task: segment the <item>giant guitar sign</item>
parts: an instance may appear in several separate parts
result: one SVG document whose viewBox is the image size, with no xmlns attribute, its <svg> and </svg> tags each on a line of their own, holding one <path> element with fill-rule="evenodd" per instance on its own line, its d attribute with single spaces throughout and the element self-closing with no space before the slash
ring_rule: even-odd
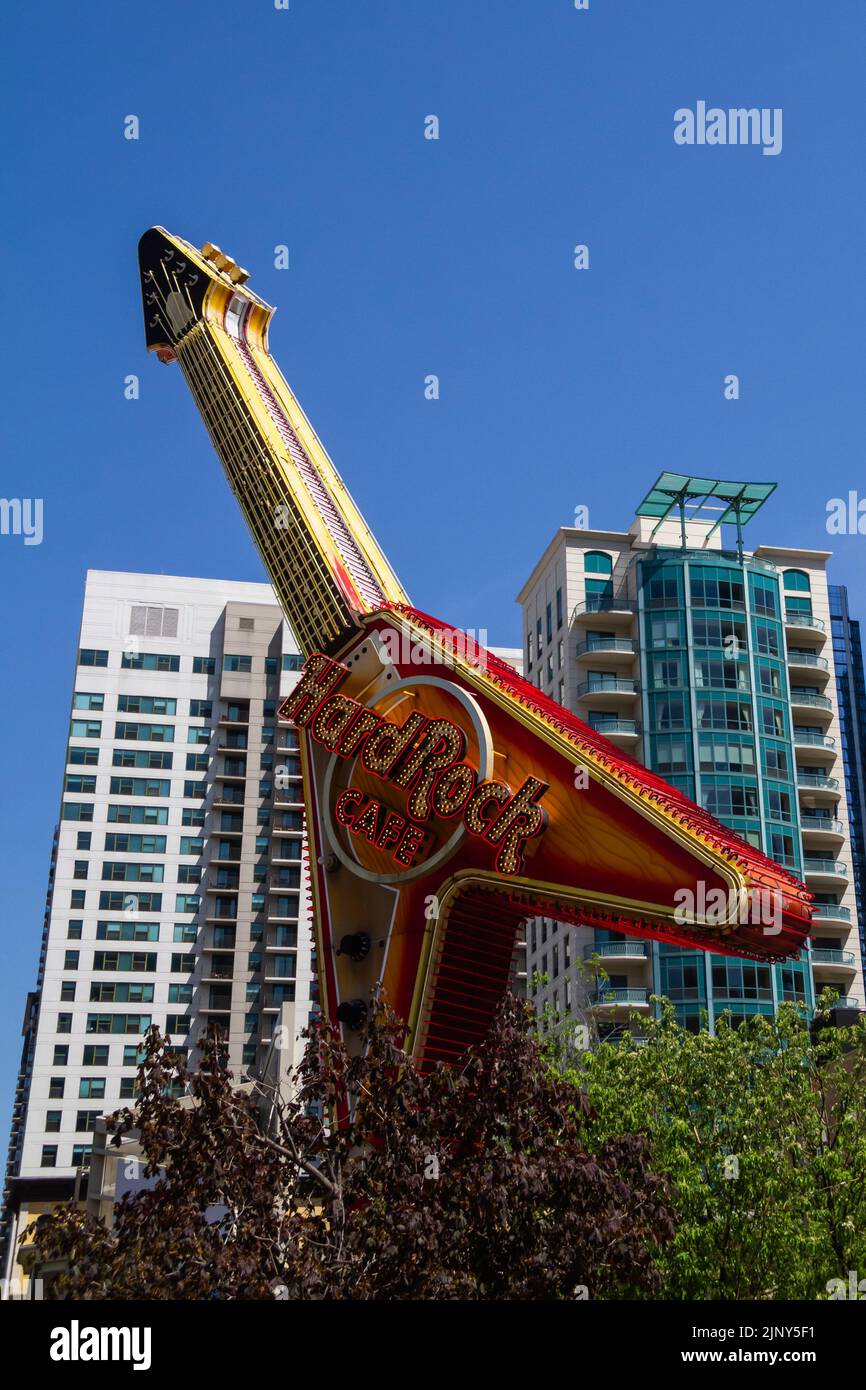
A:
<svg viewBox="0 0 866 1390">
<path fill-rule="evenodd" d="M 299 681 L 279 712 L 300 730 L 313 901 L 323 1008 L 342 1025 L 351 1047 L 374 986 L 379 984 L 407 1027 L 407 1045 L 425 1066 L 453 1059 L 482 1036 L 509 981 L 517 929 L 537 914 L 764 961 L 789 958 L 805 945 L 811 920 L 810 896 L 801 883 L 460 632 L 414 609 L 267 348 L 271 308 L 246 288 L 246 273 L 211 243 L 201 250 L 155 227 L 142 237 L 140 256 L 147 342 L 161 360 L 180 364 L 306 659 Z M 735 907 L 754 894 L 773 895 L 772 929 Z M 682 888 L 695 888 L 694 902 L 730 902 L 730 911 L 683 913 Z"/>
</svg>

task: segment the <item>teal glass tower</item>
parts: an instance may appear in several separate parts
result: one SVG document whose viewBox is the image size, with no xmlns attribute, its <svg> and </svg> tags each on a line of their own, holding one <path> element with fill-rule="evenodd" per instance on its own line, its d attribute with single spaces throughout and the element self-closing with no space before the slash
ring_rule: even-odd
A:
<svg viewBox="0 0 866 1390">
<path fill-rule="evenodd" d="M 763 562 L 720 552 L 707 553 L 659 548 L 635 563 L 642 684 L 641 700 L 645 762 L 740 835 L 800 876 L 802 872 L 798 802 L 779 575 Z M 774 1012 L 782 999 L 814 1003 L 808 960 L 773 967 L 745 960 L 654 945 L 654 988 L 672 1000 L 682 1023 L 697 1030 L 705 1016 L 711 1027 L 721 1010 L 740 1016 Z"/>
<path fill-rule="evenodd" d="M 640 941 L 590 928 L 569 929 L 549 918 L 530 922 L 527 934 L 527 973 L 535 1006 L 591 1020 L 599 1037 L 637 1031 L 661 994 L 670 1000 L 687 1028 L 712 1027 L 724 1011 L 736 1018 L 772 1013 L 786 1000 L 812 1010 L 825 987 L 835 990 L 841 1009 L 863 1009 L 862 937 L 866 807 L 859 730 L 866 727 L 866 707 L 856 628 L 839 614 L 839 595 L 828 582 L 829 551 L 765 545 L 746 551 L 743 531 L 774 490 L 775 484 L 740 483 L 663 472 L 645 497 L 627 530 L 562 526 L 553 536 L 517 597 L 523 611 L 527 678 L 804 881 L 814 897 L 813 941 L 798 961 L 777 966 Z"/>
</svg>

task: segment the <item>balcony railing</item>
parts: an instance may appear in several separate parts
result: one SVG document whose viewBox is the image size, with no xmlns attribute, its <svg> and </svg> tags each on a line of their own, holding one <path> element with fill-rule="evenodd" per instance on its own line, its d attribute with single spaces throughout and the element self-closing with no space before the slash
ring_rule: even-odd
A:
<svg viewBox="0 0 866 1390">
<path fill-rule="evenodd" d="M 815 831 L 824 831 L 838 835 L 844 834 L 842 822 L 837 818 L 809 815 L 801 815 L 801 829 Z"/>
<path fill-rule="evenodd" d="M 840 920 L 850 922 L 852 918 L 851 910 L 847 907 L 837 904 L 818 903 L 813 906 L 813 914 L 815 918 L 820 919 Z"/>
<path fill-rule="evenodd" d="M 803 865 L 805 873 L 847 877 L 848 871 L 847 864 L 830 859 L 811 857 L 804 857 Z"/>
<path fill-rule="evenodd" d="M 797 778 L 798 786 L 834 792 L 839 791 L 839 782 L 837 778 L 825 776 L 816 772 L 798 771 Z"/>
<path fill-rule="evenodd" d="M 618 957 L 625 958 L 646 958 L 647 954 L 646 942 L 632 940 L 620 942 L 606 942 L 585 946 L 583 953 L 584 959 L 588 960 L 597 955 L 602 958 Z"/>
<path fill-rule="evenodd" d="M 829 964 L 847 966 L 854 966 L 855 960 L 854 953 L 849 951 L 831 948 L 812 948 L 812 961 L 817 964 Z"/>
<path fill-rule="evenodd" d="M 595 641 L 589 640 L 578 643 L 577 650 L 577 655 L 596 654 L 604 655 L 608 653 L 634 655 L 635 648 L 633 639 L 623 638 L 603 638 Z"/>
<path fill-rule="evenodd" d="M 640 735 L 641 727 L 637 720 L 629 719 L 610 718 L 612 719 L 600 719 L 592 721 L 590 726 L 593 730 L 606 736 L 619 735 L 635 736 Z"/>
<path fill-rule="evenodd" d="M 833 706 L 831 700 L 825 696 L 817 693 L 807 692 L 798 692 L 795 687 L 791 692 L 791 703 L 796 705 L 807 706 L 824 710 L 832 711 Z"/>
<path fill-rule="evenodd" d="M 634 680 L 612 678 L 608 679 L 594 679 L 581 683 L 577 689 L 577 695 L 582 696 L 592 694 L 616 693 L 634 696 L 638 693 L 638 686 Z"/>
<path fill-rule="evenodd" d="M 592 594 L 587 596 L 583 602 L 575 605 L 572 614 L 572 621 L 581 616 L 588 614 L 614 612 L 637 613 L 637 602 L 617 594 Z"/>
<path fill-rule="evenodd" d="M 834 737 L 809 731 L 800 731 L 795 728 L 793 736 L 794 744 L 798 746 L 807 746 L 834 749 L 836 741 Z"/>
<path fill-rule="evenodd" d="M 813 630 L 821 632 L 826 632 L 826 626 L 824 622 L 810 613 L 793 609 L 785 609 L 785 622 L 787 626 Z"/>
<path fill-rule="evenodd" d="M 787 652 L 787 664 L 796 666 L 807 667 L 829 672 L 829 664 L 827 659 L 815 653 L 789 648 Z"/>
<path fill-rule="evenodd" d="M 591 1003 L 603 1007 L 613 1007 L 625 1005 L 647 1005 L 649 1001 L 649 990 L 645 988 L 601 988 L 591 998 Z"/>
</svg>

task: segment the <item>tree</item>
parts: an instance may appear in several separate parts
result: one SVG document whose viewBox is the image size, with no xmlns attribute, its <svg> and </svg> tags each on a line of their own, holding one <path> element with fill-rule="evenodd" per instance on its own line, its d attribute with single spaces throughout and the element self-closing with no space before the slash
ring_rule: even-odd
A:
<svg viewBox="0 0 866 1390">
<path fill-rule="evenodd" d="M 69 1206 L 42 1220 L 37 1237 L 40 1257 L 66 1264 L 53 1292 L 71 1298 L 271 1298 L 396 1299 L 509 1299 L 638 1296 L 657 1289 L 656 1256 L 673 1234 L 664 1181 L 648 1169 L 646 1141 L 624 1133 L 590 1147 L 594 1113 L 585 1095 L 548 1068 L 524 1006 L 507 999 L 484 1045 L 467 1052 L 459 1065 L 422 1074 L 400 1047 L 401 1025 L 382 1004 L 371 1010 L 362 1055 L 352 1058 L 326 1023 L 311 1035 L 291 1102 L 269 1097 L 275 1120 L 265 1129 L 257 1099 L 234 1088 L 219 1041 L 204 1042 L 199 1069 L 191 1075 L 154 1028 L 146 1036 L 138 1103 L 110 1120 L 114 1141 L 137 1130 L 154 1187 L 123 1197 L 111 1228 Z M 171 1094 L 172 1085 L 189 1091 L 183 1100 Z"/>
<path fill-rule="evenodd" d="M 591 1146 L 602 1146 L 620 1133 L 645 1134 L 651 1143 L 651 1167 L 670 1175 L 677 1232 L 674 1240 L 659 1252 L 662 1297 L 682 1299 L 826 1299 L 829 1281 L 866 1268 L 866 1020 L 847 1028 L 828 1027 L 832 996 L 824 995 L 813 1027 L 797 1005 L 784 1004 L 777 1017 L 757 1017 L 737 1025 L 729 1018 L 718 1021 L 715 1035 L 689 1032 L 677 1024 L 672 1004 L 663 999 L 659 1020 L 642 1020 L 643 1045 L 627 1038 L 584 1053 L 553 1048 L 557 1069 L 585 1092 L 597 1116 L 589 1136 Z"/>
</svg>

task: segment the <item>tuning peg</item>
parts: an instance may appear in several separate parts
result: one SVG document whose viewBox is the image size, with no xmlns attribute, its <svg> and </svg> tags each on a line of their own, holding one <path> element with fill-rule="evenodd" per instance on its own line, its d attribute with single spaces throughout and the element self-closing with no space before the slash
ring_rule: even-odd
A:
<svg viewBox="0 0 866 1390">
<path fill-rule="evenodd" d="M 235 285 L 244 285 L 249 280 L 249 272 L 233 262 L 226 272 L 228 276 Z"/>
<path fill-rule="evenodd" d="M 201 249 L 201 253 L 206 260 L 214 261 L 217 256 L 222 255 L 220 248 L 215 244 L 206 241 Z"/>
</svg>

